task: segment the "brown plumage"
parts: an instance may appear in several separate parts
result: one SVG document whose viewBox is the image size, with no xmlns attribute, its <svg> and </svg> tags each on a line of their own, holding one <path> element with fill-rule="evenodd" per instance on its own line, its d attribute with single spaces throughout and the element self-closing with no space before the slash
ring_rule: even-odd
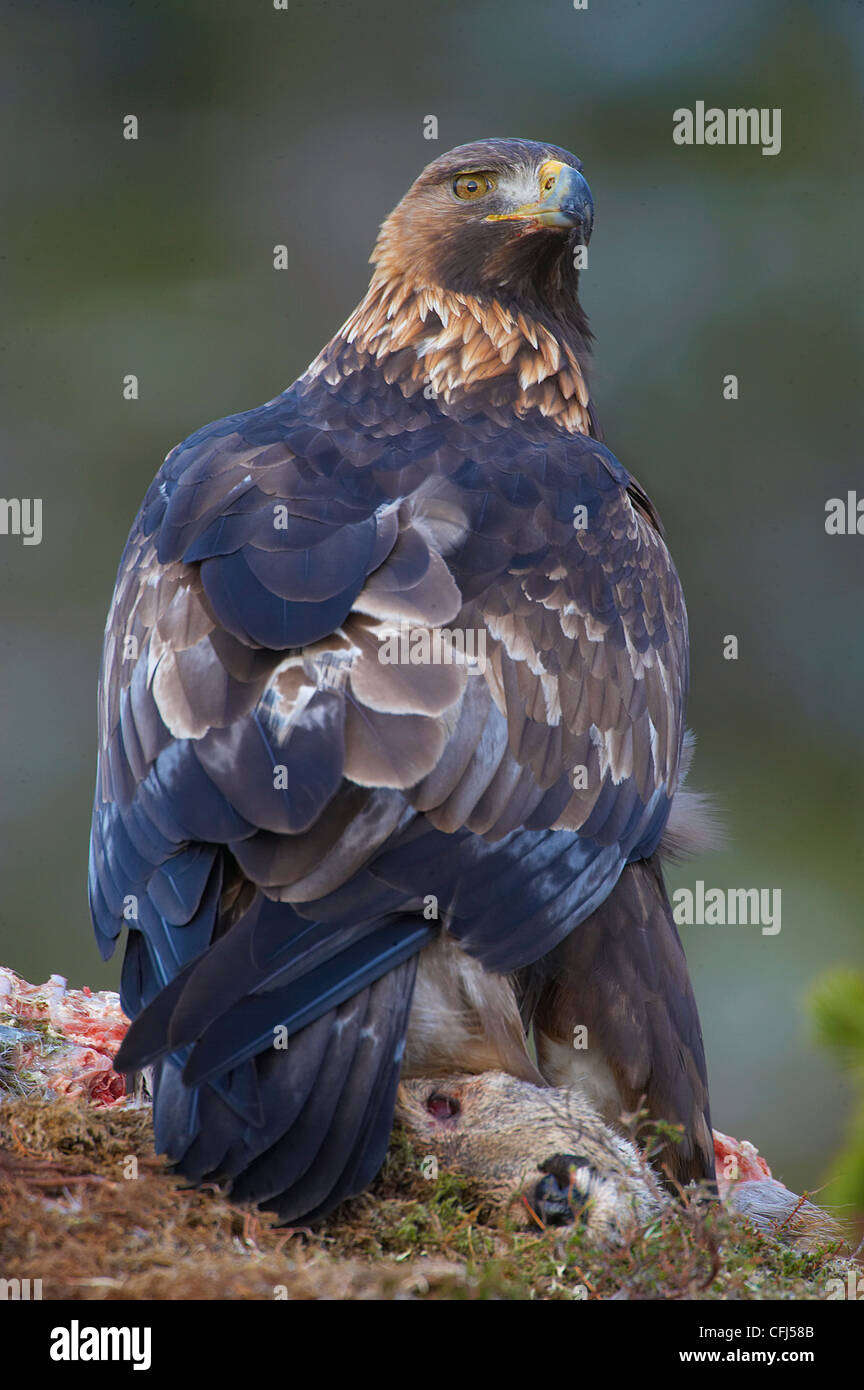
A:
<svg viewBox="0 0 864 1390">
<path fill-rule="evenodd" d="M 134 1021 L 117 1063 L 154 1069 L 157 1142 L 190 1177 L 231 1181 L 234 1196 L 273 1205 L 287 1220 L 313 1219 L 368 1183 L 385 1153 L 399 1075 L 501 1069 L 539 1085 L 585 1066 L 567 1034 L 586 1024 L 594 1076 L 612 1080 L 605 1110 L 632 1109 L 644 1090 L 653 1116 L 682 1125 L 682 1139 L 662 1156 L 674 1178 L 712 1176 L 706 1084 L 698 1019 L 655 858 L 681 778 L 688 634 L 681 588 L 648 496 L 603 444 L 586 383 L 590 336 L 578 299 L 577 251 L 591 234 L 591 194 L 572 154 L 526 141 L 489 141 L 463 147 L 430 164 L 381 229 L 368 294 L 300 380 L 265 407 L 206 426 L 170 453 L 146 497 L 125 548 L 106 632 L 100 691 L 100 757 L 91 846 L 91 906 L 105 954 L 129 927 L 121 994 Z M 533 1016 L 539 1051 L 533 1061 L 527 1036 Z"/>
</svg>

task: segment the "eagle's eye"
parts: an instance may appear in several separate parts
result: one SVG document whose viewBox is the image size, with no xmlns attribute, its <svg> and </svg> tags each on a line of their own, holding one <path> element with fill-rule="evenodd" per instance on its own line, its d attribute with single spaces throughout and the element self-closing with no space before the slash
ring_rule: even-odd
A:
<svg viewBox="0 0 864 1390">
<path fill-rule="evenodd" d="M 470 200 L 479 198 L 495 188 L 496 181 L 492 175 L 484 172 L 462 173 L 454 179 L 452 185 L 454 195 L 463 200 Z"/>
</svg>

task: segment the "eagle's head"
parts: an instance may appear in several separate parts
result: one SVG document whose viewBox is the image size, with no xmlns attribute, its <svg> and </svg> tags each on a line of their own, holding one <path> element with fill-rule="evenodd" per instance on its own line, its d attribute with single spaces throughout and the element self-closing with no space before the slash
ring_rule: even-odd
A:
<svg viewBox="0 0 864 1390">
<path fill-rule="evenodd" d="M 505 423 L 515 416 L 541 415 L 567 431 L 601 436 L 586 383 L 591 334 L 578 297 L 579 274 L 593 222 L 592 195 L 575 156 L 557 146 L 516 139 L 492 139 L 459 146 L 427 166 L 382 226 L 371 260 L 376 267 L 366 297 L 305 374 L 310 383 L 322 377 L 332 385 L 372 364 L 404 396 L 422 395 L 452 414 L 481 410 Z"/>
<path fill-rule="evenodd" d="M 419 287 L 433 287 L 497 302 L 507 309 L 518 309 L 541 322 L 570 317 L 578 322 L 578 250 L 588 244 L 593 222 L 593 198 L 577 157 L 558 146 L 518 139 L 490 139 L 459 146 L 428 165 L 384 223 L 372 258 L 380 271 L 409 278 Z"/>
</svg>

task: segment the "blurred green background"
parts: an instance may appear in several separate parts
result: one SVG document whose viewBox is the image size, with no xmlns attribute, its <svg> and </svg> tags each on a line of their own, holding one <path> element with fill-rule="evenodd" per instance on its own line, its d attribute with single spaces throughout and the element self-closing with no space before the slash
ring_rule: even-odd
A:
<svg viewBox="0 0 864 1390">
<path fill-rule="evenodd" d="M 76 984 L 117 987 L 120 957 L 103 967 L 90 935 L 84 885 L 95 748 L 95 690 L 101 635 L 120 552 L 140 499 L 168 449 L 203 422 L 272 398 L 302 370 L 363 294 L 376 227 L 428 159 L 465 140 L 511 134 L 557 142 L 582 156 L 596 202 L 596 228 L 582 294 L 598 339 L 593 385 L 609 444 L 658 502 L 688 598 L 694 654 L 690 722 L 699 737 L 692 784 L 713 792 L 730 831 L 730 849 L 673 870 L 672 885 L 781 888 L 783 931 L 699 926 L 682 929 L 702 1012 L 716 1126 L 759 1145 L 778 1175 L 797 1188 L 818 1184 L 840 1142 L 852 1092 L 833 1059 L 812 1044 L 802 996 L 821 970 L 864 962 L 862 756 L 864 537 L 825 536 L 825 500 L 864 486 L 861 464 L 860 337 L 862 7 L 853 3 L 592 0 L 578 13 L 569 0 L 448 0 L 357 5 L 293 0 L 280 12 L 267 0 L 3 4 L 2 342 L 2 495 L 44 499 L 44 538 L 38 547 L 0 536 L 1 961 L 35 981 L 59 971 Z M 771 159 L 753 147 L 679 147 L 672 143 L 672 110 L 695 104 L 782 108 L 782 153 Z M 273 244 L 288 245 L 289 271 L 272 270 Z M 741 399 L 723 401 L 722 378 L 737 373 Z M 140 119 L 138 142 L 121 139 L 126 113 Z M 123 400 L 125 374 L 139 376 L 140 400 Z M 723 660 L 724 635 L 738 635 L 740 659 Z M 439 117 L 438 142 L 421 138 L 427 114 Z"/>
</svg>

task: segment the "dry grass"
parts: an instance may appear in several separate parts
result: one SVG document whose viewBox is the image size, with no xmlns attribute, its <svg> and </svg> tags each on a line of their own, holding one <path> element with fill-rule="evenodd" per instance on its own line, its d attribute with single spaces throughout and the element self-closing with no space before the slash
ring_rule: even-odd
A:
<svg viewBox="0 0 864 1390">
<path fill-rule="evenodd" d="M 33 1096 L 5 1099 L 0 1108 L 0 1272 L 6 1279 L 41 1279 L 44 1299 L 361 1299 L 784 1298 L 825 1298 L 825 1281 L 837 1272 L 836 1247 L 809 1254 L 794 1253 L 757 1234 L 717 1207 L 681 1209 L 646 1228 L 627 1247 L 616 1251 L 591 1249 L 579 1228 L 530 1231 L 522 1204 L 496 1205 L 481 1182 L 443 1171 L 434 1182 L 423 1177 L 407 1135 L 397 1130 L 384 1169 L 369 1193 L 345 1205 L 314 1233 L 278 1228 L 275 1218 L 234 1206 L 215 1190 L 188 1190 L 153 1154 L 149 1107 L 128 1105 L 95 1108 L 82 1100 L 49 1100 Z"/>
</svg>

